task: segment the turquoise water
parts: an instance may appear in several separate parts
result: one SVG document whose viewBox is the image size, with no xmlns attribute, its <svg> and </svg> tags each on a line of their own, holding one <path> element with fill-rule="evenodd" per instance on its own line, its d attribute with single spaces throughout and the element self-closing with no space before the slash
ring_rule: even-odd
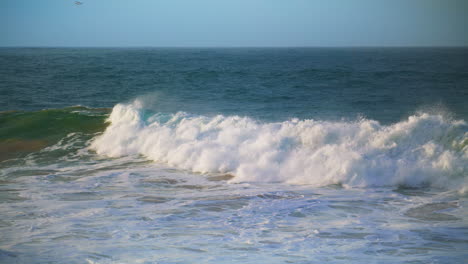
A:
<svg viewBox="0 0 468 264">
<path fill-rule="evenodd" d="M 3 49 L 0 55 L 0 263 L 363 263 L 460 263 L 466 260 L 468 248 L 468 195 L 468 107 L 468 50 L 464 49 L 146 49 Z"/>
</svg>

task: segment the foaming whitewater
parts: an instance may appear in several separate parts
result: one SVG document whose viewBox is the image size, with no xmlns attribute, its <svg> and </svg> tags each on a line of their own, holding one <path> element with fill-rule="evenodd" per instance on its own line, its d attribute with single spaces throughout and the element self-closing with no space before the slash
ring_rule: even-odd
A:
<svg viewBox="0 0 468 264">
<path fill-rule="evenodd" d="M 99 154 L 114 157 L 130 155 L 143 155 L 152 160 L 165 163 L 178 168 L 203 173 L 217 172 L 233 174 L 234 178 L 230 182 L 282 182 L 294 184 L 310 184 L 316 186 L 323 186 L 333 184 L 341 184 L 346 187 L 391 186 L 408 186 L 415 187 L 428 186 L 453 189 L 465 192 L 468 185 L 468 125 L 463 121 L 452 120 L 441 115 L 423 113 L 411 116 L 405 120 L 388 126 L 382 125 L 377 121 L 364 119 L 348 122 L 343 121 L 339 122 L 294 119 L 282 122 L 265 123 L 246 117 L 217 115 L 212 117 L 187 114 L 182 112 L 174 114 L 153 113 L 147 110 L 138 100 L 130 104 L 116 104 L 108 120 L 110 124 L 102 135 L 95 138 L 90 147 Z"/>
</svg>

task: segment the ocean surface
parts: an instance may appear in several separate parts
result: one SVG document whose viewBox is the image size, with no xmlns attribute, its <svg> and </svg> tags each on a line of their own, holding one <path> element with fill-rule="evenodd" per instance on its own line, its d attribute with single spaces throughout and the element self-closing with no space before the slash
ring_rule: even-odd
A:
<svg viewBox="0 0 468 264">
<path fill-rule="evenodd" d="M 156 48 L 0 48 L 0 263 L 340 263 L 464 263 L 468 255 L 468 49 L 456 48 Z"/>
</svg>

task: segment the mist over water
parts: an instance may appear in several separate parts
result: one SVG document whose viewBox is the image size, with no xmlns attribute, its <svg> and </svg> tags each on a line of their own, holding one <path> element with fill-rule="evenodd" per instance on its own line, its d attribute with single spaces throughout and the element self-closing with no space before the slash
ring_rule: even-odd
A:
<svg viewBox="0 0 468 264">
<path fill-rule="evenodd" d="M 466 106 L 468 86 L 467 49 L 0 49 L 0 244 L 0 263 L 363 263 L 463 263 L 468 249 L 468 195 L 468 110 Z"/>
</svg>

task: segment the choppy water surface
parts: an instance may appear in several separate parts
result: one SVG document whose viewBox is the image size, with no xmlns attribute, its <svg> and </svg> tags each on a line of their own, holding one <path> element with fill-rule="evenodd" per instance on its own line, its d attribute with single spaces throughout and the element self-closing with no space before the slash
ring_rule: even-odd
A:
<svg viewBox="0 0 468 264">
<path fill-rule="evenodd" d="M 466 105 L 468 85 L 467 49 L 88 49 L 0 49 L 0 71 L 0 216 L 0 263 L 464 263 L 468 256 L 468 110 Z"/>
<path fill-rule="evenodd" d="M 319 188 L 306 185 L 295 186 L 276 183 L 251 184 L 247 183 L 230 184 L 226 182 L 231 176 L 216 174 L 199 175 L 150 164 L 144 160 L 123 158 L 114 160 L 104 160 L 74 167 L 73 171 L 55 166 L 38 167 L 33 165 L 9 170 L 9 178 L 2 174 L 1 193 L 1 259 L 3 263 L 152 263 L 324 263 L 361 263 L 365 261 L 375 263 L 462 263 L 466 257 L 468 241 L 467 214 L 467 197 L 453 192 L 443 192 L 426 188 L 419 189 L 397 188 L 345 189 L 337 185 Z"/>
</svg>

